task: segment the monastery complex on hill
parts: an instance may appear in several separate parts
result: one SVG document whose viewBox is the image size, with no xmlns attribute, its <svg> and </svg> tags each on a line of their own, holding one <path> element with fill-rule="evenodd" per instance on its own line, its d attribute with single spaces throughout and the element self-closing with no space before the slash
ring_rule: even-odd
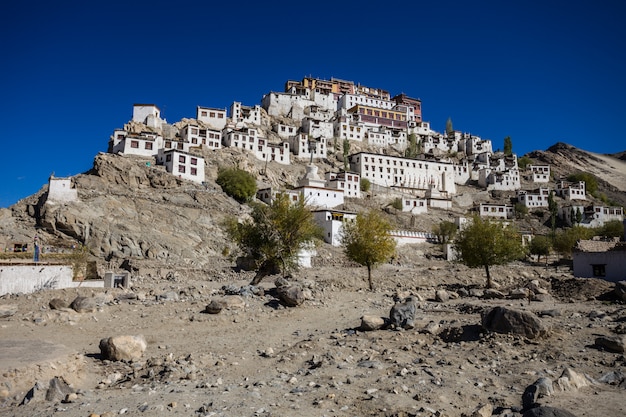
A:
<svg viewBox="0 0 626 417">
<path fill-rule="evenodd" d="M 484 189 L 516 192 L 517 201 L 530 209 L 547 207 L 549 194 L 553 192 L 569 203 L 561 208 L 560 215 L 569 224 L 576 222 L 576 211 L 583 213 L 582 226 L 596 227 L 609 220 L 623 220 L 622 208 L 585 205 L 586 195 L 584 182 L 572 184 L 560 180 L 554 190 L 549 190 L 550 167 L 546 165 L 530 165 L 528 178 L 539 187 L 535 190 L 522 190 L 517 155 L 494 152 L 491 140 L 458 131 L 436 132 L 422 119 L 422 100 L 401 93 L 392 97 L 388 91 L 334 78 L 328 80 L 306 77 L 299 81 L 286 81 L 283 92 L 270 92 L 263 97 L 260 105 L 246 106 L 234 101 L 229 110 L 198 106 L 195 117 L 168 124 L 155 104 L 135 104 L 131 121 L 113 132 L 107 149 L 112 153 L 147 157 L 182 179 L 202 183 L 205 179 L 203 150 L 215 150 L 227 147 L 235 147 L 250 153 L 259 160 L 289 165 L 293 159 L 312 162 L 306 174 L 289 193 L 303 193 L 313 209 L 332 209 L 343 205 L 344 197 L 361 198 L 360 181 L 365 178 L 375 187 L 386 187 L 402 194 L 403 210 L 416 214 L 425 212 L 429 208 L 451 208 L 451 197 L 456 194 L 457 185 L 476 184 Z M 359 152 L 348 155 L 348 171 L 328 172 L 321 179 L 312 167 L 314 162 L 342 148 L 344 141 L 359 143 L 376 152 Z M 477 207 L 479 215 L 506 219 L 514 217 L 514 207 L 509 204 L 483 204 Z M 259 190 L 258 199 L 268 202 L 279 190 Z M 407 157 L 412 145 L 418 151 Z"/>
</svg>

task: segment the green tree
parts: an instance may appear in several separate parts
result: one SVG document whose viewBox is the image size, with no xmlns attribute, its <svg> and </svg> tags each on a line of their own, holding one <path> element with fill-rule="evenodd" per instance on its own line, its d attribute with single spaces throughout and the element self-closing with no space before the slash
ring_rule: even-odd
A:
<svg viewBox="0 0 626 417">
<path fill-rule="evenodd" d="M 575 227 L 568 228 L 555 235 L 553 246 L 554 250 L 562 256 L 570 256 L 578 240 L 590 239 L 594 233 L 592 229 L 585 228 L 581 226 L 573 226 Z"/>
<path fill-rule="evenodd" d="M 454 130 L 452 121 L 450 117 L 449 117 L 446 122 L 446 132 L 447 136 L 451 136 L 453 134 Z"/>
<path fill-rule="evenodd" d="M 411 133 L 408 137 L 408 145 L 406 150 L 405 151 L 405 157 L 410 158 L 416 158 L 419 154 L 419 148 L 417 139 L 417 135 L 415 133 Z"/>
<path fill-rule="evenodd" d="M 518 158 L 518 167 L 523 170 L 526 169 L 527 166 L 533 163 L 532 159 L 525 155 L 520 158 Z"/>
<path fill-rule="evenodd" d="M 489 266 L 505 264 L 514 260 L 521 259 L 526 254 L 516 227 L 508 226 L 500 222 L 474 216 L 470 224 L 463 229 L 455 239 L 455 247 L 460 261 L 471 268 L 484 267 L 487 279 L 487 287 L 492 288 L 492 281 Z"/>
<path fill-rule="evenodd" d="M 575 218 L 576 224 L 580 224 L 583 219 L 583 215 L 580 209 L 580 207 L 577 207 L 575 215 Z"/>
<path fill-rule="evenodd" d="M 556 223 L 558 212 L 558 205 L 554 199 L 554 192 L 550 191 L 548 198 L 548 209 L 550 216 L 550 222 L 552 234 L 554 235 L 556 228 Z"/>
<path fill-rule="evenodd" d="M 513 147 L 511 138 L 508 136 L 504 138 L 504 154 L 508 156 L 509 156 L 513 154 Z"/>
<path fill-rule="evenodd" d="M 255 194 L 257 189 L 256 180 L 252 174 L 239 168 L 227 168 L 219 170 L 216 181 L 225 193 L 241 203 L 249 202 Z"/>
<path fill-rule="evenodd" d="M 529 211 L 525 204 L 521 203 L 516 203 L 514 206 L 514 211 L 517 219 L 522 219 L 526 217 Z"/>
<path fill-rule="evenodd" d="M 262 203 L 252 203 L 252 209 L 251 218 L 240 222 L 234 216 L 228 220 L 226 226 L 227 233 L 239 247 L 242 252 L 253 261 L 257 272 L 251 284 L 256 285 L 266 276 L 282 272 L 284 276 L 288 271 L 298 269 L 297 260 L 299 251 L 316 240 L 322 238 L 321 228 L 315 224 L 311 211 L 306 207 L 305 200 L 302 196 L 296 201 L 292 201 L 286 193 L 279 193 L 268 206 Z"/>
<path fill-rule="evenodd" d="M 361 178 L 360 183 L 360 190 L 363 192 L 368 192 L 371 188 L 371 182 L 366 178 Z"/>
<path fill-rule="evenodd" d="M 374 289 L 372 278 L 372 270 L 380 264 L 389 260 L 395 253 L 396 242 L 390 234 L 391 228 L 390 223 L 377 212 L 372 210 L 364 214 L 359 213 L 354 222 L 343 223 L 342 244 L 347 257 L 357 263 L 367 268 L 368 276 L 368 282 L 370 290 Z"/>
<path fill-rule="evenodd" d="M 552 248 L 552 240 L 546 236 L 538 235 L 533 238 L 530 243 L 529 248 L 529 252 L 534 255 L 537 255 L 537 261 L 540 261 L 541 256 L 544 256 L 547 264 L 547 256 L 549 255 Z"/>
<path fill-rule="evenodd" d="M 397 197 L 390 203 L 391 207 L 392 207 L 397 210 L 401 211 L 403 207 L 403 202 L 402 198 Z"/>
<path fill-rule="evenodd" d="M 622 221 L 616 220 L 612 220 L 607 222 L 602 226 L 597 234 L 601 236 L 610 237 L 620 237 L 624 236 L 624 225 Z"/>
<path fill-rule="evenodd" d="M 344 166 L 344 170 L 347 171 L 349 170 L 349 162 L 350 146 L 350 142 L 347 138 L 343 140 L 343 154 Z"/>
<path fill-rule="evenodd" d="M 455 223 L 448 221 L 443 221 L 436 225 L 432 228 L 432 232 L 436 235 L 439 242 L 445 244 L 451 242 L 454 238 L 458 230 L 458 229 Z"/>
</svg>

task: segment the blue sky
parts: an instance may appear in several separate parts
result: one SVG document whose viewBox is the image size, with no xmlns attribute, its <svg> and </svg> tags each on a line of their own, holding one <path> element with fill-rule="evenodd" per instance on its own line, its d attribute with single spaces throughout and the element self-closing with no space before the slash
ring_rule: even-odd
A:
<svg viewBox="0 0 626 417">
<path fill-rule="evenodd" d="M 621 123 L 626 113 L 626 2 L 620 1 L 402 1 L 377 3 L 330 1 L 300 2 L 242 0 L 217 6 L 205 1 L 40 1 L 22 2 L 5 0 L 0 7 L 0 116 L 3 160 L 0 166 L 0 207 L 6 207 L 40 190 L 52 172 L 59 177 L 74 175 L 90 170 L 95 154 L 106 150 L 110 134 L 132 117 L 132 103 L 155 103 L 169 123 L 195 116 L 196 106 L 227 108 L 235 100 L 247 105 L 259 104 L 264 93 L 283 90 L 285 81 L 310 76 L 326 79 L 334 77 L 422 99 L 423 118 L 436 130 L 443 131 L 449 116 L 455 129 L 493 140 L 494 148 L 501 148 L 506 135 L 512 138 L 514 152 L 520 155 L 562 141 L 592 152 L 611 153 L 626 150 Z"/>
</svg>

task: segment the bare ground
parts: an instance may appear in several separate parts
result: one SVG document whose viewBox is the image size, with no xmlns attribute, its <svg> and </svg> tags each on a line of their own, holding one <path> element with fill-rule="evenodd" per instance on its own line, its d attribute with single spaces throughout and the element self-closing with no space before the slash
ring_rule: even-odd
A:
<svg viewBox="0 0 626 417">
<path fill-rule="evenodd" d="M 250 279 L 250 273 L 235 273 L 227 262 L 216 262 L 214 271 L 182 272 L 169 280 L 147 273 L 136 276 L 130 291 L 140 299 L 126 299 L 129 291 L 79 288 L 5 297 L 0 303 L 17 305 L 18 313 L 0 320 L 0 396 L 0 416 L 180 415 L 185 416 L 457 416 L 471 413 L 479 404 L 490 404 L 496 412 L 518 415 L 523 390 L 543 375 L 555 381 L 567 367 L 593 380 L 626 367 L 625 355 L 604 351 L 593 344 L 596 336 L 618 333 L 626 320 L 625 305 L 605 300 L 613 285 L 603 281 L 572 278 L 567 270 L 520 264 L 492 269 L 502 292 L 523 286 L 535 278 L 552 296 L 541 302 L 508 299 L 490 300 L 465 296 L 442 303 L 434 301 L 435 290 L 481 287 L 484 282 L 483 270 L 473 270 L 438 259 L 433 251 L 419 246 L 405 250 L 394 265 L 386 264 L 374 271 L 375 291 L 366 290 L 365 269 L 335 262 L 328 256 L 324 265 L 299 272 L 294 278 L 311 286 L 313 297 L 298 307 L 286 308 L 273 296 L 274 282 L 262 282 L 264 294 L 245 298 L 245 307 L 213 315 L 201 312 L 212 298 L 224 295 L 223 285 L 246 286 Z M 564 408 L 578 416 L 620 416 L 626 414 L 625 388 L 598 382 L 572 391 L 559 391 L 539 401 L 543 404 Z M 541 318 L 551 329 L 548 338 L 529 340 L 521 336 L 485 332 L 481 327 L 481 311 L 499 304 L 537 313 L 557 311 Z M 415 329 L 360 332 L 361 317 L 366 314 L 387 317 L 395 301 L 413 293 L 422 296 Z M 141 360 L 130 363 L 103 361 L 98 346 L 101 337 L 143 334 L 149 344 Z M 37 380 L 46 383 L 54 376 L 63 377 L 79 394 L 71 402 L 36 400 L 22 406 L 17 405 Z M 47 305 L 53 297 L 70 301 L 79 294 L 97 296 L 103 304 L 94 313 L 52 310 Z M 159 300 L 159 296 L 173 290 L 180 298 L 176 301 Z"/>
</svg>

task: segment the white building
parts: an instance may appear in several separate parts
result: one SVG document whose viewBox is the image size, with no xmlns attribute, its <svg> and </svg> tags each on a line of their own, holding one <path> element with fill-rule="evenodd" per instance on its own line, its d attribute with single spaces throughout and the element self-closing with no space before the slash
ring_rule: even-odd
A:
<svg viewBox="0 0 626 417">
<path fill-rule="evenodd" d="M 531 173 L 531 178 L 533 182 L 544 183 L 549 182 L 550 178 L 550 165 L 529 165 L 528 168 Z"/>
<path fill-rule="evenodd" d="M 367 130 L 364 124 L 359 122 L 354 122 L 350 116 L 340 116 L 334 124 L 334 137 L 338 138 L 342 140 L 347 139 L 353 141 L 357 141 L 362 142 L 366 137 Z"/>
<path fill-rule="evenodd" d="M 302 120 L 301 131 L 308 134 L 310 137 L 317 138 L 323 137 L 325 138 L 329 138 L 333 137 L 333 124 L 330 122 L 314 119 L 307 117 Z"/>
<path fill-rule="evenodd" d="M 408 244 L 417 244 L 429 242 L 433 242 L 436 240 L 436 236 L 431 233 L 414 231 L 402 230 L 394 230 L 390 231 L 390 235 L 396 242 L 396 246 L 402 246 Z"/>
<path fill-rule="evenodd" d="M 262 110 L 261 106 L 257 105 L 253 106 L 245 106 L 238 102 L 233 102 L 230 109 L 231 118 L 232 122 L 239 126 L 243 124 L 250 124 L 258 126 L 262 124 Z"/>
<path fill-rule="evenodd" d="M 311 160 L 311 159 L 315 160 L 325 158 L 327 155 L 327 141 L 325 137 L 320 137 L 313 140 L 307 133 L 299 133 L 290 140 L 290 146 L 292 154 L 298 159 Z"/>
<path fill-rule="evenodd" d="M 221 149 L 222 138 L 222 134 L 221 130 L 214 129 L 205 127 L 199 124 L 188 123 L 180 131 L 180 136 L 183 141 L 189 143 L 191 147 L 200 146 L 207 149 Z"/>
<path fill-rule="evenodd" d="M 518 202 L 523 203 L 525 207 L 529 208 L 544 207 L 548 207 L 548 202 L 550 191 L 548 188 L 541 187 L 537 190 L 532 191 L 520 190 L 517 191 L 517 198 Z"/>
<path fill-rule="evenodd" d="M 146 157 L 152 157 L 157 155 L 159 148 L 163 147 L 164 142 L 162 136 L 155 133 L 147 132 L 143 132 L 139 134 L 129 132 L 122 129 L 116 129 L 110 138 L 108 152 L 110 153 L 128 155 L 134 155 Z"/>
<path fill-rule="evenodd" d="M 78 200 L 78 196 L 77 191 L 74 186 L 71 178 L 57 178 L 51 175 L 49 179 L 49 184 L 48 191 L 46 199 L 46 203 L 54 202 L 63 203 L 70 202 Z"/>
<path fill-rule="evenodd" d="M 360 181 L 359 173 L 342 171 L 337 173 L 331 172 L 326 172 L 325 177 L 326 182 L 325 187 L 343 191 L 344 197 L 353 198 L 361 198 Z"/>
<path fill-rule="evenodd" d="M 351 171 L 359 173 L 362 178 L 366 178 L 373 184 L 389 187 L 400 187 L 405 189 L 428 190 L 433 186 L 439 191 L 450 195 L 456 193 L 455 176 L 454 168 L 452 163 L 421 160 L 364 152 L 360 152 L 349 156 Z"/>
<path fill-rule="evenodd" d="M 412 214 L 422 214 L 428 212 L 428 201 L 426 198 L 422 198 L 411 196 L 403 196 L 401 200 L 402 200 L 402 212 L 408 212 Z"/>
<path fill-rule="evenodd" d="M 204 160 L 202 157 L 177 150 L 168 150 L 160 149 L 157 158 L 157 163 L 160 165 L 164 165 L 168 172 L 179 177 L 179 178 L 189 180 L 197 183 L 201 183 L 205 181 L 205 173 Z"/>
<path fill-rule="evenodd" d="M 324 210 L 315 210 L 312 212 L 316 224 L 322 228 L 325 242 L 330 244 L 336 247 L 341 246 L 342 232 L 344 223 L 349 222 L 354 222 L 357 216 L 356 212 L 337 210 L 330 210 L 326 209 Z"/>
<path fill-rule="evenodd" d="M 572 183 L 565 181 L 558 181 L 556 188 L 556 194 L 566 200 L 586 200 L 585 181 L 580 181 L 577 183 Z"/>
<path fill-rule="evenodd" d="M 165 119 L 161 119 L 161 114 L 159 109 L 156 105 L 152 104 L 133 104 L 133 114 L 132 121 L 139 123 L 141 123 L 153 128 L 161 128 L 162 125 L 166 123 Z"/>
<path fill-rule="evenodd" d="M 482 217 L 491 217 L 505 219 L 510 219 L 514 217 L 514 206 L 507 204 L 499 204 L 481 203 L 478 208 L 479 214 Z"/>
<path fill-rule="evenodd" d="M 196 119 L 201 122 L 207 125 L 211 128 L 215 130 L 220 131 L 225 128 L 227 121 L 227 113 L 225 109 L 210 108 L 206 107 L 197 106 L 197 110 Z"/>
<path fill-rule="evenodd" d="M 559 217 L 563 219 L 567 225 L 571 226 L 575 224 L 585 227 L 591 228 L 602 227 L 606 223 L 610 221 L 616 221 L 623 222 L 624 218 L 624 211 L 622 207 L 609 207 L 597 205 L 591 205 L 586 207 L 581 204 L 570 204 L 570 205 L 559 207 Z M 580 222 L 576 221 L 580 218 Z"/>
<path fill-rule="evenodd" d="M 298 185 L 292 189 L 283 190 L 281 191 L 271 188 L 262 189 L 257 191 L 257 199 L 268 204 L 280 193 L 287 194 L 292 201 L 298 201 L 299 198 L 304 198 L 305 204 L 313 209 L 328 209 L 337 207 L 344 203 L 344 191 L 327 187 L 326 186 L 325 180 L 319 178 L 317 172 L 318 168 L 314 165 L 308 165 L 304 176 L 299 180 Z"/>
<path fill-rule="evenodd" d="M 499 171 L 489 168 L 483 168 L 479 170 L 478 186 L 484 187 L 488 190 L 492 190 L 513 191 L 518 190 L 521 186 L 519 171 L 520 170 L 514 169 L 503 171 Z"/>
<path fill-rule="evenodd" d="M 280 138 L 284 139 L 289 139 L 295 137 L 298 132 L 298 127 L 281 123 L 277 123 L 273 125 L 272 130 L 277 133 Z"/>
</svg>

